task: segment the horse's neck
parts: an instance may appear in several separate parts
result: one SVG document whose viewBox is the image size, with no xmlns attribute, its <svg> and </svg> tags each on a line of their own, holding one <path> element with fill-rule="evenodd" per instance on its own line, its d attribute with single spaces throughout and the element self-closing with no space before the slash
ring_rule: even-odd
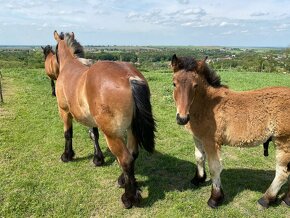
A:
<svg viewBox="0 0 290 218">
<path fill-rule="evenodd" d="M 197 92 L 193 102 L 191 110 L 196 111 L 202 111 L 206 112 L 208 110 L 212 110 L 212 106 L 217 104 L 225 95 L 225 94 L 227 91 L 227 89 L 222 87 L 220 88 L 215 88 L 211 86 L 208 85 L 206 86 L 199 87 L 199 91 L 198 89 Z"/>
<path fill-rule="evenodd" d="M 68 64 L 73 61 L 74 57 L 70 54 L 65 53 L 61 55 L 59 55 L 59 67 L 60 73 L 62 72 L 64 67 Z"/>
</svg>

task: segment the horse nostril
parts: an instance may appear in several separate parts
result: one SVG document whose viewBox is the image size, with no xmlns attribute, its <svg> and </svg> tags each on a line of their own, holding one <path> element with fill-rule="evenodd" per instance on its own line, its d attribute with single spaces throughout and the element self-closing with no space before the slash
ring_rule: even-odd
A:
<svg viewBox="0 0 290 218">
<path fill-rule="evenodd" d="M 177 113 L 176 120 L 177 120 L 177 124 L 182 125 L 183 125 L 187 124 L 190 118 L 189 114 L 188 113 L 186 117 L 181 117 L 179 113 Z"/>
</svg>

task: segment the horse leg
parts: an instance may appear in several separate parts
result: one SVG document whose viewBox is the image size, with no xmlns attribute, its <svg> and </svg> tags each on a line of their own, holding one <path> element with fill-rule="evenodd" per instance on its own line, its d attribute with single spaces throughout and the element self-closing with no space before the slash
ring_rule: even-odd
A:
<svg viewBox="0 0 290 218">
<path fill-rule="evenodd" d="M 207 203 L 212 208 L 216 208 L 222 203 L 224 199 L 224 195 L 223 190 L 221 186 L 221 181 L 220 176 L 222 169 L 221 163 L 220 162 L 218 146 L 207 146 L 209 147 L 205 147 L 206 153 L 206 154 L 208 158 L 209 169 L 212 181 L 212 186 L 211 195 Z"/>
<path fill-rule="evenodd" d="M 127 132 L 127 147 L 130 153 L 133 157 L 133 158 L 134 163 L 139 154 L 139 149 L 135 138 L 132 132 L 132 129 L 128 129 Z M 122 172 L 118 179 L 118 185 L 120 188 L 124 188 L 125 184 L 125 180 L 124 175 Z"/>
<path fill-rule="evenodd" d="M 289 183 L 288 193 L 286 194 L 285 195 L 282 201 L 285 205 L 290 207 L 290 185 Z M 290 161 L 287 165 L 287 170 L 289 174 L 290 171 Z"/>
<path fill-rule="evenodd" d="M 133 156 L 132 156 L 121 138 L 114 137 L 110 137 L 106 135 L 106 139 L 109 147 L 111 151 L 116 157 L 123 171 L 124 179 L 125 183 L 124 181 L 125 192 L 122 196 L 121 199 L 125 208 L 127 208 L 127 209 L 132 207 L 134 203 L 138 203 L 140 200 L 141 196 L 138 190 L 137 191 L 137 186 L 134 171 L 134 160 Z"/>
<path fill-rule="evenodd" d="M 274 202 L 278 193 L 282 186 L 286 183 L 288 178 L 290 174 L 289 166 L 290 158 L 290 154 L 281 149 L 280 149 L 277 144 L 276 159 L 276 170 L 275 177 L 270 186 L 264 194 L 263 197 L 258 200 L 258 203 L 265 208 L 268 208 L 270 203 Z M 285 197 L 283 201 L 287 204 L 289 203 L 290 197 L 289 199 L 290 194 L 288 193 Z"/>
<path fill-rule="evenodd" d="M 271 142 L 271 137 L 264 143 L 263 144 L 264 152 L 264 156 L 268 156 L 269 155 L 268 150 L 270 140 Z"/>
<path fill-rule="evenodd" d="M 53 96 L 56 96 L 55 89 L 55 84 L 53 79 L 51 79 L 51 83 L 52 93 Z"/>
<path fill-rule="evenodd" d="M 201 183 L 205 182 L 206 178 L 205 165 L 205 156 L 206 158 L 205 152 L 203 146 L 201 142 L 195 138 L 194 137 L 195 145 L 195 154 L 196 162 L 197 166 L 194 178 L 190 182 L 196 186 L 197 186 Z"/>
<path fill-rule="evenodd" d="M 61 156 L 61 160 L 64 162 L 72 161 L 75 154 L 72 147 L 73 130 L 72 123 L 72 118 L 71 114 L 63 111 L 60 112 L 60 113 L 64 123 L 64 129 L 65 147 L 64 152 Z"/>
<path fill-rule="evenodd" d="M 94 142 L 94 155 L 93 162 L 95 165 L 96 166 L 100 166 L 104 164 L 104 158 L 103 154 L 99 145 L 99 133 L 98 128 L 94 127 L 93 129 L 92 127 L 93 135 L 95 137 L 90 137 L 93 138 Z"/>
</svg>

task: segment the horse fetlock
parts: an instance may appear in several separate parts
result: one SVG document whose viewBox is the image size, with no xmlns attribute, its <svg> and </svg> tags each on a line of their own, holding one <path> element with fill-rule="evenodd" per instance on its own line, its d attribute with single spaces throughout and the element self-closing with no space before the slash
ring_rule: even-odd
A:
<svg viewBox="0 0 290 218">
<path fill-rule="evenodd" d="M 224 194 L 222 188 L 218 189 L 212 189 L 211 196 L 208 201 L 208 206 L 209 206 L 214 209 L 218 207 L 224 200 Z"/>
<path fill-rule="evenodd" d="M 104 156 L 102 155 L 94 155 L 93 164 L 94 162 L 95 166 L 100 166 L 104 165 Z"/>
<path fill-rule="evenodd" d="M 200 176 L 198 172 L 198 171 L 197 169 L 194 177 L 191 181 L 192 184 L 196 186 L 199 186 L 200 184 L 205 182 L 207 176 L 204 170 L 203 176 Z"/>
</svg>

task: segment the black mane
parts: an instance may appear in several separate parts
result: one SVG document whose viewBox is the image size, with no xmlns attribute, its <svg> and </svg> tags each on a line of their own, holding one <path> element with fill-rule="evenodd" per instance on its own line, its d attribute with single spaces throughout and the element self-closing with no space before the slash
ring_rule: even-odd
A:
<svg viewBox="0 0 290 218">
<path fill-rule="evenodd" d="M 41 46 L 41 47 L 43 50 L 44 56 L 44 60 L 46 60 L 46 59 L 49 54 L 50 53 L 55 54 L 55 53 L 52 48 L 52 46 L 48 45 L 44 47 Z"/>
<path fill-rule="evenodd" d="M 205 62 L 203 67 L 202 65 L 201 72 L 199 73 L 202 73 L 206 79 L 209 84 L 214 87 L 219 87 L 224 86 L 221 83 L 221 79 L 219 75 L 217 75 L 217 74 L 214 70 L 210 69 L 206 63 Z"/>
<path fill-rule="evenodd" d="M 171 64 L 175 72 L 181 70 L 188 72 L 196 71 L 197 73 L 198 74 L 204 76 L 204 77 L 208 83 L 210 85 L 214 87 L 220 87 L 222 86 L 220 76 L 213 70 L 209 68 L 205 61 L 196 61 L 194 58 L 190 57 L 178 57 L 175 55 L 173 55 Z"/>
</svg>

